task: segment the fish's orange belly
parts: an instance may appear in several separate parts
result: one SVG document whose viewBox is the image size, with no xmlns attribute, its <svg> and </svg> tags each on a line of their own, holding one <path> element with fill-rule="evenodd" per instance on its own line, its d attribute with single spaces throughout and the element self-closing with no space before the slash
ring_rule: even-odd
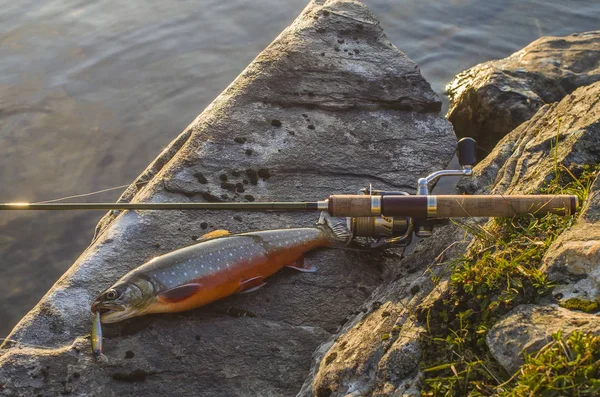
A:
<svg viewBox="0 0 600 397">
<path fill-rule="evenodd" d="M 151 305 L 147 308 L 146 313 L 180 312 L 196 308 L 245 290 L 243 282 L 259 277 L 263 279 L 270 276 L 278 271 L 285 266 L 291 264 L 301 257 L 303 253 L 307 250 L 302 247 L 273 253 L 267 257 L 266 262 L 264 259 L 252 262 L 248 262 L 236 265 L 215 274 L 203 277 L 195 281 L 203 285 L 198 291 L 189 297 L 178 302 L 162 302 L 158 299 Z"/>
</svg>

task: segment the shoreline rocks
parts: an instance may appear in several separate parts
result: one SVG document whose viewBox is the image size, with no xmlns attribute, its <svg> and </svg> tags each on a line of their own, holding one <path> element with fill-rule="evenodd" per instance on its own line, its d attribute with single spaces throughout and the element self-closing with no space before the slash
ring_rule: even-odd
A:
<svg viewBox="0 0 600 397">
<path fill-rule="evenodd" d="M 600 115 L 600 107 L 597 106 L 600 93 L 600 81 L 591 85 L 579 88 L 559 102 L 544 106 L 529 120 L 523 123 L 500 140 L 490 155 L 476 165 L 473 178 L 464 178 L 459 184 L 459 190 L 469 194 L 515 194 L 519 192 L 530 194 L 537 191 L 551 179 L 557 167 L 567 167 L 577 174 L 583 171 L 586 165 L 591 166 L 600 162 L 600 143 L 597 132 Z"/>
<path fill-rule="evenodd" d="M 305 258 L 319 269 L 315 275 L 283 270 L 267 280 L 267 286 L 254 293 L 237 296 L 185 313 L 144 316 L 105 327 L 105 351 L 110 363 L 94 362 L 89 353 L 90 303 L 94 296 L 131 269 L 152 258 L 194 242 L 196 237 L 215 229 L 228 229 L 233 232 L 312 225 L 319 214 L 168 211 L 126 211 L 108 213 L 97 227 L 94 242 L 33 309 L 16 326 L 0 349 L 0 393 L 12 396 L 65 393 L 75 395 L 94 393 L 110 396 L 132 393 L 142 395 L 290 396 L 299 391 L 310 366 L 310 354 L 355 313 L 397 264 L 398 256 L 386 259 L 379 254 L 329 250 L 311 252 Z M 139 177 L 120 200 L 128 202 L 316 200 L 335 193 L 352 193 L 372 182 L 380 189 L 413 191 L 419 176 L 444 167 L 453 156 L 456 140 L 449 122 L 439 115 L 440 101 L 420 73 L 418 66 L 388 41 L 376 19 L 363 4 L 352 0 L 310 2 L 300 16 L 267 48 L 238 77 Z"/>
<path fill-rule="evenodd" d="M 551 280 L 557 284 L 553 291 L 554 296 L 558 299 L 559 303 L 565 307 L 588 311 L 592 313 L 600 312 L 600 218 L 599 214 L 600 206 L 600 179 L 596 177 L 596 180 L 590 188 L 589 198 L 576 224 L 569 230 L 562 234 L 559 238 L 550 248 L 543 260 L 543 268 Z"/>
<path fill-rule="evenodd" d="M 458 74 L 446 87 L 450 100 L 450 107 L 447 116 L 452 123 L 458 137 L 470 136 L 477 140 L 479 149 L 478 158 L 483 159 L 505 135 L 530 118 L 544 105 L 559 101 L 579 87 L 589 85 L 600 80 L 600 31 L 592 31 L 561 37 L 542 37 L 506 58 L 482 63 Z"/>
<path fill-rule="evenodd" d="M 566 179 L 578 178 L 585 172 L 592 172 L 600 163 L 600 80 L 586 86 L 582 86 L 555 103 L 542 106 L 535 114 L 501 139 L 491 153 L 475 167 L 472 179 L 463 179 L 459 184 L 459 189 L 470 194 L 533 194 L 538 192 L 559 174 Z M 555 285 L 551 296 L 544 297 L 539 303 L 520 305 L 508 313 L 493 326 L 485 339 L 490 352 L 509 374 L 513 374 L 523 362 L 524 354 L 534 353 L 550 341 L 553 333 L 561 330 L 565 336 L 575 330 L 600 335 L 600 306 L 598 273 L 600 269 L 598 257 L 598 229 L 600 225 L 598 214 L 598 201 L 600 185 L 597 178 L 591 186 L 580 186 L 589 190 L 586 204 L 574 225 L 559 236 L 547 250 L 540 264 L 540 269 L 544 271 Z"/>
<path fill-rule="evenodd" d="M 437 229 L 433 237 L 420 241 L 412 252 L 400 262 L 398 276 L 377 288 L 365 303 L 364 310 L 358 314 L 316 351 L 310 374 L 298 396 L 336 397 L 349 396 L 419 396 L 424 375 L 422 366 L 425 356 L 435 356 L 437 352 L 427 350 L 427 328 L 440 325 L 429 324 L 429 313 L 445 311 L 450 291 L 451 264 L 465 252 L 472 236 L 458 224 Z M 600 87 L 596 74 L 593 70 L 589 76 L 579 76 L 569 81 L 578 81 L 582 86 L 556 96 L 557 103 L 546 104 L 540 102 L 531 107 L 520 107 L 524 102 L 490 103 L 490 112 L 509 115 L 499 137 L 483 143 L 494 146 L 496 139 L 502 138 L 490 154 L 473 169 L 473 178 L 463 178 L 458 189 L 471 194 L 537 194 L 553 178 L 557 166 L 579 176 L 585 169 L 600 163 L 600 109 L 598 102 Z M 490 352 L 511 376 L 523 361 L 523 354 L 532 352 L 545 344 L 552 333 L 562 329 L 565 334 L 577 329 L 600 334 L 600 316 L 588 314 L 558 306 L 560 295 L 542 298 L 539 304 L 519 305 L 497 321 L 485 340 Z M 550 247 L 544 261 L 551 275 L 561 273 L 566 282 L 556 287 L 556 291 L 570 289 L 570 298 L 595 300 L 597 287 L 584 289 L 583 285 L 596 284 L 599 268 L 595 229 L 599 220 L 597 216 L 598 186 L 597 181 L 592 187 L 588 205 L 578 222 Z M 469 70 L 475 82 L 486 82 L 488 71 Z M 544 42 L 556 47 L 557 38 L 541 38 L 526 49 Z M 469 107 L 471 99 L 464 96 L 457 99 L 456 108 Z M 524 94 L 507 87 L 507 95 L 522 99 Z M 596 40 L 597 33 L 572 35 L 580 41 L 589 36 Z M 596 55 L 573 61 L 574 66 L 578 62 L 597 61 Z M 479 121 L 489 118 L 493 121 L 495 116 L 484 112 Z M 537 71 L 522 70 L 522 76 L 534 75 Z M 593 47 L 589 52 L 595 54 Z"/>
<path fill-rule="evenodd" d="M 201 234 L 223 227 L 235 232 L 312 224 L 317 217 L 305 214 L 259 214 L 139 211 L 108 213 L 98 226 L 93 244 L 29 314 L 23 318 L 0 349 L 0 394 L 15 396 L 39 393 L 85 395 L 92 390 L 102 395 L 145 394 L 227 396 L 231 395 L 312 396 L 411 396 L 420 394 L 425 348 L 420 339 L 427 332 L 426 313 L 443 307 L 449 288 L 452 261 L 464 253 L 472 236 L 456 224 L 437 228 L 431 238 L 420 241 L 404 259 L 396 252 L 372 253 L 326 250 L 311 252 L 305 258 L 319 270 L 313 275 L 284 270 L 269 279 L 267 286 L 252 294 L 231 297 L 200 309 L 182 313 L 146 316 L 105 327 L 107 364 L 94 362 L 89 354 L 90 300 L 128 270 L 153 257 L 193 242 Z M 194 201 L 313 200 L 337 192 L 352 192 L 372 181 L 377 188 L 414 191 L 417 178 L 445 166 L 452 156 L 456 141 L 448 122 L 439 116 L 440 103 L 415 64 L 388 41 L 372 13 L 355 0 L 312 1 L 299 17 L 151 164 L 122 197 L 122 201 Z M 577 175 L 600 162 L 600 81 L 596 46 L 598 31 L 561 38 L 542 38 L 503 61 L 488 62 L 459 75 L 452 84 L 455 102 L 450 117 L 460 131 L 482 129 L 483 123 L 503 121 L 479 142 L 496 148 L 474 168 L 473 178 L 462 180 L 458 188 L 467 193 L 527 194 L 539 192 L 560 166 Z M 586 306 L 592 313 L 575 312 L 573 301 L 598 303 L 598 182 L 592 184 L 589 202 L 575 225 L 550 246 L 541 264 L 556 284 L 553 296 L 544 297 L 539 303 L 518 305 L 494 324 L 485 340 L 491 354 L 509 372 L 518 370 L 523 354 L 537 350 L 553 332 L 580 329 L 599 334 L 600 324 L 596 306 Z"/>
<path fill-rule="evenodd" d="M 573 311 L 553 305 L 520 305 L 495 324 L 486 337 L 486 343 L 490 348 L 491 353 L 510 375 L 517 371 L 524 362 L 523 355 L 534 353 L 551 341 L 552 334 L 561 331 L 565 336 L 576 330 L 585 333 L 600 334 L 600 316 Z"/>
</svg>

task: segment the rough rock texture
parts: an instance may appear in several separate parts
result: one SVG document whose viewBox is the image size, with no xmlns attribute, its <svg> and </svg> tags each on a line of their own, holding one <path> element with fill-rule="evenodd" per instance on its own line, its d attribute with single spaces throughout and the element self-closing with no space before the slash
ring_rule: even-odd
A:
<svg viewBox="0 0 600 397">
<path fill-rule="evenodd" d="M 582 170 L 585 165 L 592 165 L 600 162 L 600 87 L 600 81 L 591 85 L 580 88 L 557 103 L 543 106 L 531 119 L 522 124 L 503 138 L 494 149 L 492 153 L 475 167 L 473 178 L 464 178 L 458 186 L 462 191 L 473 194 L 491 193 L 502 194 L 535 193 L 552 178 L 556 164 L 561 164 L 577 172 Z M 558 136 L 558 145 L 555 144 Z"/>
<path fill-rule="evenodd" d="M 537 351 L 552 340 L 551 335 L 561 330 L 565 336 L 574 331 L 589 332 L 600 335 L 600 316 L 573 311 L 553 305 L 542 306 L 534 305 L 521 305 L 500 321 L 496 323 L 487 335 L 486 342 L 494 358 L 510 373 L 514 373 L 524 362 L 523 358 L 525 353 L 532 353 Z"/>
<path fill-rule="evenodd" d="M 419 386 L 421 349 L 419 339 L 423 329 L 421 324 L 417 323 L 415 313 L 418 307 L 436 286 L 430 279 L 446 269 L 444 265 L 447 258 L 457 255 L 466 245 L 466 241 L 449 247 L 447 243 L 460 238 L 462 234 L 459 227 L 452 225 L 436 229 L 432 237 L 418 243 L 413 251 L 397 264 L 396 276 L 375 290 L 360 313 L 343 326 L 341 331 L 322 346 L 315 354 L 312 370 L 298 397 L 351 396 L 379 396 L 418 395 Z"/>
<path fill-rule="evenodd" d="M 503 136 L 534 115 L 543 105 L 558 101 L 578 88 L 600 80 L 600 30 L 561 37 L 543 37 L 533 42 L 521 50 L 504 59 L 486 62 L 475 66 L 457 75 L 446 88 L 451 101 L 448 117 L 459 137 L 470 136 L 477 139 L 480 159 L 486 156 Z"/>
<path fill-rule="evenodd" d="M 600 81 L 576 90 L 557 103 L 543 106 L 531 119 L 522 124 L 503 138 L 491 154 L 474 168 L 474 178 L 462 180 L 458 187 L 469 193 L 515 194 L 524 193 L 537 193 L 553 176 L 557 166 L 568 168 L 576 176 L 587 166 L 600 164 Z M 565 307 L 575 308 L 583 302 L 593 309 L 598 300 L 600 262 L 598 253 L 600 182 L 596 181 L 591 187 L 587 204 L 574 226 L 558 238 L 548 249 L 542 264 L 551 279 L 558 283 L 553 296 Z M 599 317 L 550 305 L 546 306 L 526 305 L 515 309 L 490 332 L 487 343 L 494 357 L 510 372 L 515 371 L 522 361 L 522 352 L 538 350 L 552 333 L 561 329 L 567 333 L 575 329 L 600 333 Z M 579 319 L 586 319 L 585 327 L 577 327 Z M 509 343 L 512 337 L 517 339 L 514 343 Z M 575 305 L 573 298 L 579 299 Z"/>
<path fill-rule="evenodd" d="M 575 299 L 595 303 L 596 309 L 592 307 L 590 311 L 600 311 L 600 181 L 598 177 L 591 187 L 587 203 L 575 226 L 561 235 L 550 248 L 544 258 L 544 268 L 550 279 L 558 284 L 554 291 L 555 296 L 567 305 Z"/>
<path fill-rule="evenodd" d="M 423 347 L 419 342 L 429 310 L 439 310 L 447 296 L 449 270 L 445 265 L 463 253 L 471 238 L 460 225 L 452 225 L 437 230 L 432 238 L 419 242 L 414 251 L 399 263 L 400 269 L 406 266 L 409 270 L 377 288 L 365 304 L 365 312 L 353 318 L 315 352 L 313 366 L 299 396 L 418 396 L 422 375 L 419 364 Z M 464 178 L 460 185 L 462 191 L 481 194 L 491 193 L 510 194 L 538 193 L 552 176 L 556 165 L 563 164 L 577 174 L 586 165 L 600 162 L 600 132 L 598 128 L 600 117 L 600 82 L 576 90 L 558 103 L 543 106 L 531 119 L 514 130 L 501 141 L 490 156 L 475 167 L 473 178 Z M 496 327 L 488 340 L 490 350 L 512 356 L 513 363 L 517 363 L 522 352 L 520 345 L 506 342 L 516 334 L 527 348 L 534 349 L 555 330 L 562 329 L 568 332 L 578 325 L 585 330 L 599 331 L 597 317 L 556 307 L 556 305 L 542 306 L 529 305 L 518 308 Z M 555 328 L 546 328 L 549 313 L 560 313 Z M 535 331 L 536 339 L 527 339 L 525 333 L 530 329 Z M 497 355 L 501 364 L 512 370 L 506 359 Z M 522 324 L 508 318 L 526 320 L 532 323 Z M 590 205 L 585 214 L 596 214 Z M 439 283 L 433 285 L 432 278 L 439 279 Z M 505 344 L 513 350 L 502 350 Z M 558 147 L 554 144 L 558 135 Z"/>
<path fill-rule="evenodd" d="M 233 297 L 188 313 L 146 316 L 105 327 L 105 348 L 109 363 L 94 363 L 89 355 L 90 303 L 94 296 L 131 269 L 153 257 L 193 242 L 196 237 L 215 228 L 228 228 L 231 232 L 311 225 L 318 214 L 280 214 L 183 211 L 110 212 L 98 226 L 93 244 L 22 321 L 17 325 L 0 351 L 0 395 L 18 396 L 67 394 L 116 396 L 131 395 L 289 396 L 301 389 L 314 350 L 353 313 L 398 263 L 371 253 L 325 250 L 309 254 L 307 259 L 319 269 L 316 275 L 284 270 L 268 280 L 268 285 L 255 293 Z M 456 143 L 450 124 L 438 115 L 440 103 L 416 65 L 388 41 L 374 16 L 358 1 L 311 2 L 298 18 L 156 159 L 123 196 L 121 201 L 183 201 L 319 200 L 334 192 L 353 192 L 371 182 L 380 188 L 413 190 L 418 177 L 448 164 Z M 390 363 L 414 349 L 408 342 L 388 359 Z"/>
</svg>

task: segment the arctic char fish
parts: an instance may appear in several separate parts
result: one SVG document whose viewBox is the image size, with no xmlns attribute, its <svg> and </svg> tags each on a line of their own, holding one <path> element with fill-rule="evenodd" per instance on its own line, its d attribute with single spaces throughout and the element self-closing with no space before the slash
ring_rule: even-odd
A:
<svg viewBox="0 0 600 397">
<path fill-rule="evenodd" d="M 312 272 L 316 269 L 304 264 L 302 254 L 315 248 L 347 244 L 353 236 L 344 221 L 337 220 L 323 213 L 316 227 L 260 231 L 233 235 L 223 230 L 214 231 L 202 237 L 201 242 L 155 258 L 128 273 L 96 298 L 91 307 L 93 313 L 100 313 L 102 323 L 111 323 L 150 313 L 180 312 L 201 306 L 236 293 L 252 291 L 264 285 L 264 279 L 286 266 L 305 272 Z"/>
</svg>

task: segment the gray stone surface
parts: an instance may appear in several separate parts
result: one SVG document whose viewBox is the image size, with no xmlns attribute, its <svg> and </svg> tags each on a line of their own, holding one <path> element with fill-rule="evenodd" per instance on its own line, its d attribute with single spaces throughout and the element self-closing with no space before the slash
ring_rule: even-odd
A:
<svg viewBox="0 0 600 397">
<path fill-rule="evenodd" d="M 447 296 L 449 270 L 444 265 L 464 252 L 470 238 L 459 225 L 438 229 L 434 237 L 420 242 L 412 253 L 400 262 L 400 267 L 405 266 L 410 270 L 377 288 L 365 304 L 364 311 L 353 318 L 315 352 L 311 372 L 298 396 L 388 396 L 419 395 L 421 376 L 419 362 L 422 348 L 418 341 L 423 325 L 419 321 L 428 310 L 435 310 Z M 538 193 L 553 175 L 555 164 L 562 164 L 577 174 L 586 166 L 600 162 L 599 117 L 600 82 L 578 89 L 558 103 L 543 106 L 533 117 L 510 133 L 497 145 L 492 154 L 474 168 L 474 177 L 462 179 L 460 189 L 469 193 L 524 194 Z M 569 331 L 581 324 L 583 330 L 599 330 L 596 317 L 556 307 L 529 305 L 530 314 L 517 316 L 525 307 L 514 312 L 514 323 L 507 320 L 498 324 L 488 341 L 493 352 L 500 351 L 504 343 L 509 349 L 497 356 L 500 363 L 512 370 L 507 358 L 513 356 L 513 365 L 517 365 L 523 343 L 530 349 L 535 350 L 543 340 L 559 329 Z M 430 281 L 433 275 L 442 280 L 436 286 Z M 589 208 L 584 214 L 582 220 L 595 211 Z M 545 327 L 552 322 L 552 315 L 556 315 L 556 322 L 550 327 Z M 559 145 L 556 150 L 554 143 L 558 134 Z M 529 340 L 527 335 L 535 335 L 536 339 Z"/>
<path fill-rule="evenodd" d="M 574 331 L 589 332 L 600 335 L 600 316 L 572 311 L 553 305 L 542 306 L 534 305 L 521 305 L 514 309 L 506 316 L 495 324 L 486 337 L 486 342 L 494 358 L 512 375 L 524 362 L 523 354 L 536 352 L 552 340 L 551 335 L 561 330 L 565 336 Z"/>
<path fill-rule="evenodd" d="M 0 394 L 12 396 L 49 395 L 111 395 L 288 396 L 297 393 L 310 366 L 310 356 L 395 268 L 398 260 L 383 260 L 380 255 L 322 249 L 306 256 L 319 270 L 315 275 L 285 270 L 270 278 L 266 287 L 252 294 L 236 296 L 188 313 L 145 316 L 105 327 L 107 364 L 93 362 L 89 353 L 90 301 L 126 272 L 152 257 L 189 244 L 198 236 L 213 229 L 226 228 L 234 232 L 311 225 L 318 214 L 236 214 L 228 212 L 140 211 L 109 213 L 98 226 L 94 242 L 28 315 L 15 327 L 0 351 Z M 440 103 L 415 64 L 386 39 L 375 17 L 360 3 L 349 0 L 311 2 L 298 18 L 152 163 L 120 200 L 124 201 L 157 202 L 179 201 L 316 200 L 333 193 L 353 192 L 371 182 L 380 188 L 413 190 L 417 178 L 450 162 L 456 143 L 450 124 L 439 115 Z"/>
<path fill-rule="evenodd" d="M 585 167 L 600 164 L 600 81 L 587 86 L 579 88 L 556 104 L 542 106 L 533 117 L 502 138 L 491 154 L 475 167 L 473 179 L 463 179 L 459 185 L 460 190 L 470 193 L 513 194 L 535 194 L 554 177 L 556 165 L 567 168 L 575 175 L 579 175 Z M 597 180 L 591 187 L 586 206 L 572 228 L 563 233 L 549 248 L 541 264 L 551 279 L 558 284 L 553 294 L 561 303 L 573 297 L 593 302 L 598 300 L 600 262 L 598 258 L 599 184 Z M 600 333 L 600 317 L 559 307 L 552 304 L 538 305 L 523 305 L 516 308 L 490 330 L 486 342 L 492 354 L 508 372 L 515 372 L 523 361 L 523 352 L 534 352 L 550 341 L 551 334 L 560 330 L 566 333 L 576 330 Z"/>
<path fill-rule="evenodd" d="M 472 178 L 465 178 L 459 183 L 459 187 L 463 192 L 480 194 L 485 193 L 504 194 L 535 193 L 553 177 L 556 164 L 562 164 L 576 173 L 581 172 L 584 166 L 600 163 L 600 81 L 578 89 L 557 103 L 543 106 L 533 117 L 512 131 L 499 142 L 491 154 L 475 166 Z M 554 145 L 558 136 L 558 146 Z"/>
<path fill-rule="evenodd" d="M 487 155 L 501 138 L 534 115 L 543 105 L 558 101 L 578 88 L 600 80 L 600 30 L 561 37 L 543 37 L 533 42 L 521 50 L 504 59 L 486 62 L 475 66 L 457 75 L 447 88 L 451 103 L 448 115 L 459 137 L 468 136 L 474 137 L 478 142 L 480 159 Z"/>
<path fill-rule="evenodd" d="M 378 287 L 367 301 L 358 315 L 351 317 L 339 333 L 331 338 L 316 351 L 310 375 L 305 382 L 298 397 L 351 396 L 389 396 L 418 395 L 419 386 L 421 349 L 419 339 L 423 329 L 416 319 L 416 311 L 432 291 L 443 287 L 432 282 L 432 275 L 440 276 L 446 269 L 445 264 L 447 259 L 457 255 L 467 244 L 459 226 L 451 225 L 435 229 L 433 237 L 419 242 L 413 251 L 393 267 L 397 269 L 394 278 Z M 450 244 L 458 239 L 460 243 Z"/>
<path fill-rule="evenodd" d="M 591 187 L 587 203 L 574 227 L 562 234 L 552 245 L 546 254 L 543 261 L 543 269 L 557 285 L 554 289 L 554 295 L 564 303 L 574 298 L 591 302 L 596 302 L 598 307 L 596 311 L 600 311 L 600 179 L 597 178 Z"/>
</svg>

